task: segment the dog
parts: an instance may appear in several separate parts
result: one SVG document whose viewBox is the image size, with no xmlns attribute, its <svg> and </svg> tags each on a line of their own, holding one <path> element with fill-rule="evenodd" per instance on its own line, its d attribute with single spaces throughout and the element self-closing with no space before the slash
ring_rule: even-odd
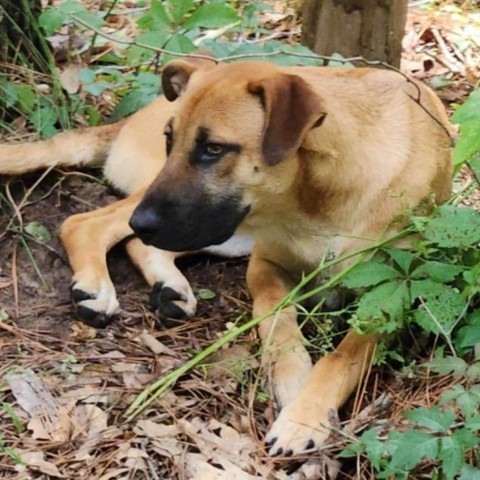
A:
<svg viewBox="0 0 480 480">
<path fill-rule="evenodd" d="M 141 200 L 130 221 L 133 231 L 144 243 L 166 250 L 191 250 L 222 242 L 236 232 L 253 234 L 254 244 L 247 272 L 247 285 L 253 300 L 253 316 L 269 313 L 305 274 L 315 269 L 325 257 L 339 257 L 374 244 L 403 228 L 407 213 L 433 195 L 438 203 L 448 198 L 451 191 L 452 167 L 448 118 L 440 101 L 430 89 L 393 71 L 374 69 L 344 69 L 309 67 L 280 68 L 269 63 L 239 62 L 201 70 L 184 59 L 167 64 L 162 77 L 164 94 L 168 100 L 179 102 L 178 108 L 165 127 L 168 161 Z M 271 369 L 274 392 L 281 411 L 266 437 L 269 454 L 290 456 L 321 445 L 329 435 L 329 415 L 343 404 L 358 385 L 378 342 L 378 335 L 349 332 L 332 354 L 325 355 L 313 368 L 297 323 L 295 307 L 289 307 L 261 322 L 258 329 Z"/>
<path fill-rule="evenodd" d="M 126 246 L 129 254 L 145 275 L 164 314 L 191 315 L 195 305 L 187 282 L 174 265 L 176 255 L 228 242 L 232 235 L 253 236 L 254 242 L 247 273 L 247 284 L 253 300 L 253 316 L 268 314 L 305 273 L 313 271 L 325 257 L 336 258 L 376 243 L 404 227 L 406 214 L 430 197 L 440 203 L 450 196 L 452 167 L 448 118 L 440 101 L 429 88 L 388 69 L 339 69 L 327 67 L 280 67 L 259 61 L 222 64 L 190 57 L 169 62 L 162 72 L 163 97 L 121 124 L 62 134 L 39 144 L 0 147 L 0 172 L 13 174 L 56 163 L 67 165 L 89 164 L 107 154 L 106 177 L 130 197 L 95 212 L 69 217 L 60 232 L 74 272 L 73 296 L 85 318 L 102 325 L 117 305 L 105 262 L 105 252 L 115 243 L 134 234 Z M 258 329 L 271 375 L 271 382 L 280 411 L 265 439 L 270 455 L 294 455 L 320 446 L 328 438 L 331 412 L 339 409 L 358 385 L 379 340 L 378 335 L 349 332 L 334 351 L 312 365 L 292 306 L 262 321 Z"/>
</svg>

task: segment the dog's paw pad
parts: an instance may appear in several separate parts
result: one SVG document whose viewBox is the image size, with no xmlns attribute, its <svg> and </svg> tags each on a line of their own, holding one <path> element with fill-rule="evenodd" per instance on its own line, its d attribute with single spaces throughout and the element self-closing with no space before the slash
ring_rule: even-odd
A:
<svg viewBox="0 0 480 480">
<path fill-rule="evenodd" d="M 192 317 L 195 313 L 196 309 L 196 300 L 191 291 L 190 287 L 182 289 L 166 285 L 161 282 L 157 282 L 153 287 L 150 297 L 150 304 L 152 309 L 158 316 L 164 325 L 168 327 L 177 326 L 187 319 Z"/>
</svg>

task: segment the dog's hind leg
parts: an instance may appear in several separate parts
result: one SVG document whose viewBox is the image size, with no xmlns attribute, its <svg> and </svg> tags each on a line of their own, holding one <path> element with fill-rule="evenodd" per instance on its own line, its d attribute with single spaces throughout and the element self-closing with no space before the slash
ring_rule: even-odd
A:
<svg viewBox="0 0 480 480">
<path fill-rule="evenodd" d="M 72 287 L 72 298 L 77 307 L 78 315 L 87 323 L 96 327 L 103 327 L 107 325 L 118 306 L 115 289 L 109 275 L 106 258 L 107 252 L 116 244 L 133 233 L 128 224 L 129 219 L 145 191 L 141 190 L 130 197 L 94 211 L 71 216 L 62 224 L 61 235 L 73 272 Z"/>
<path fill-rule="evenodd" d="M 188 281 L 175 265 L 175 259 L 182 254 L 162 250 L 144 244 L 136 237 L 127 243 L 127 251 L 135 265 L 139 268 L 148 283 L 152 288 L 150 303 L 153 309 L 167 326 L 173 326 L 179 321 L 193 316 L 196 311 L 197 301 Z"/>
</svg>

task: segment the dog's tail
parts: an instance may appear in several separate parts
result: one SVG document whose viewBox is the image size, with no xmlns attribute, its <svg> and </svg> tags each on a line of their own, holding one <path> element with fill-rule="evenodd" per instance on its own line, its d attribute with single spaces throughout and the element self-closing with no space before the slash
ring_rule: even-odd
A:
<svg viewBox="0 0 480 480">
<path fill-rule="evenodd" d="M 105 161 L 111 145 L 125 122 L 121 121 L 111 125 L 95 127 L 88 127 L 60 133 L 51 138 L 31 143 L 0 145 L 0 174 L 16 175 L 40 169 L 48 168 L 54 166 L 90 166 L 101 165 Z"/>
</svg>

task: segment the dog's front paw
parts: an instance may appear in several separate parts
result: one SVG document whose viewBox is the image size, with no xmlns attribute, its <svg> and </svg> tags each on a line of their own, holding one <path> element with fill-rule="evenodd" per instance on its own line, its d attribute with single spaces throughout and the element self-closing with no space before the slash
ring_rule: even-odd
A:
<svg viewBox="0 0 480 480">
<path fill-rule="evenodd" d="M 96 328 L 104 328 L 110 323 L 116 310 L 118 309 L 119 305 L 113 284 L 109 281 L 88 282 L 84 280 L 77 280 L 74 278 L 71 288 L 71 296 L 77 312 L 78 317 L 84 322 L 89 325 Z"/>
<path fill-rule="evenodd" d="M 185 320 L 194 316 L 196 311 L 197 301 L 188 283 L 182 285 L 178 285 L 160 282 L 157 282 L 153 287 L 150 297 L 150 304 L 153 310 L 158 316 L 164 325 L 168 327 L 177 326 Z"/>
<path fill-rule="evenodd" d="M 300 395 L 296 400 L 281 410 L 280 414 L 277 419 L 273 424 L 265 439 L 265 444 L 269 449 L 269 454 L 273 456 L 283 455 L 290 456 L 320 447 L 326 440 L 330 433 L 330 428 L 329 411 L 335 414 L 335 410 L 328 407 L 317 398 L 304 398 L 304 395 Z"/>
</svg>

